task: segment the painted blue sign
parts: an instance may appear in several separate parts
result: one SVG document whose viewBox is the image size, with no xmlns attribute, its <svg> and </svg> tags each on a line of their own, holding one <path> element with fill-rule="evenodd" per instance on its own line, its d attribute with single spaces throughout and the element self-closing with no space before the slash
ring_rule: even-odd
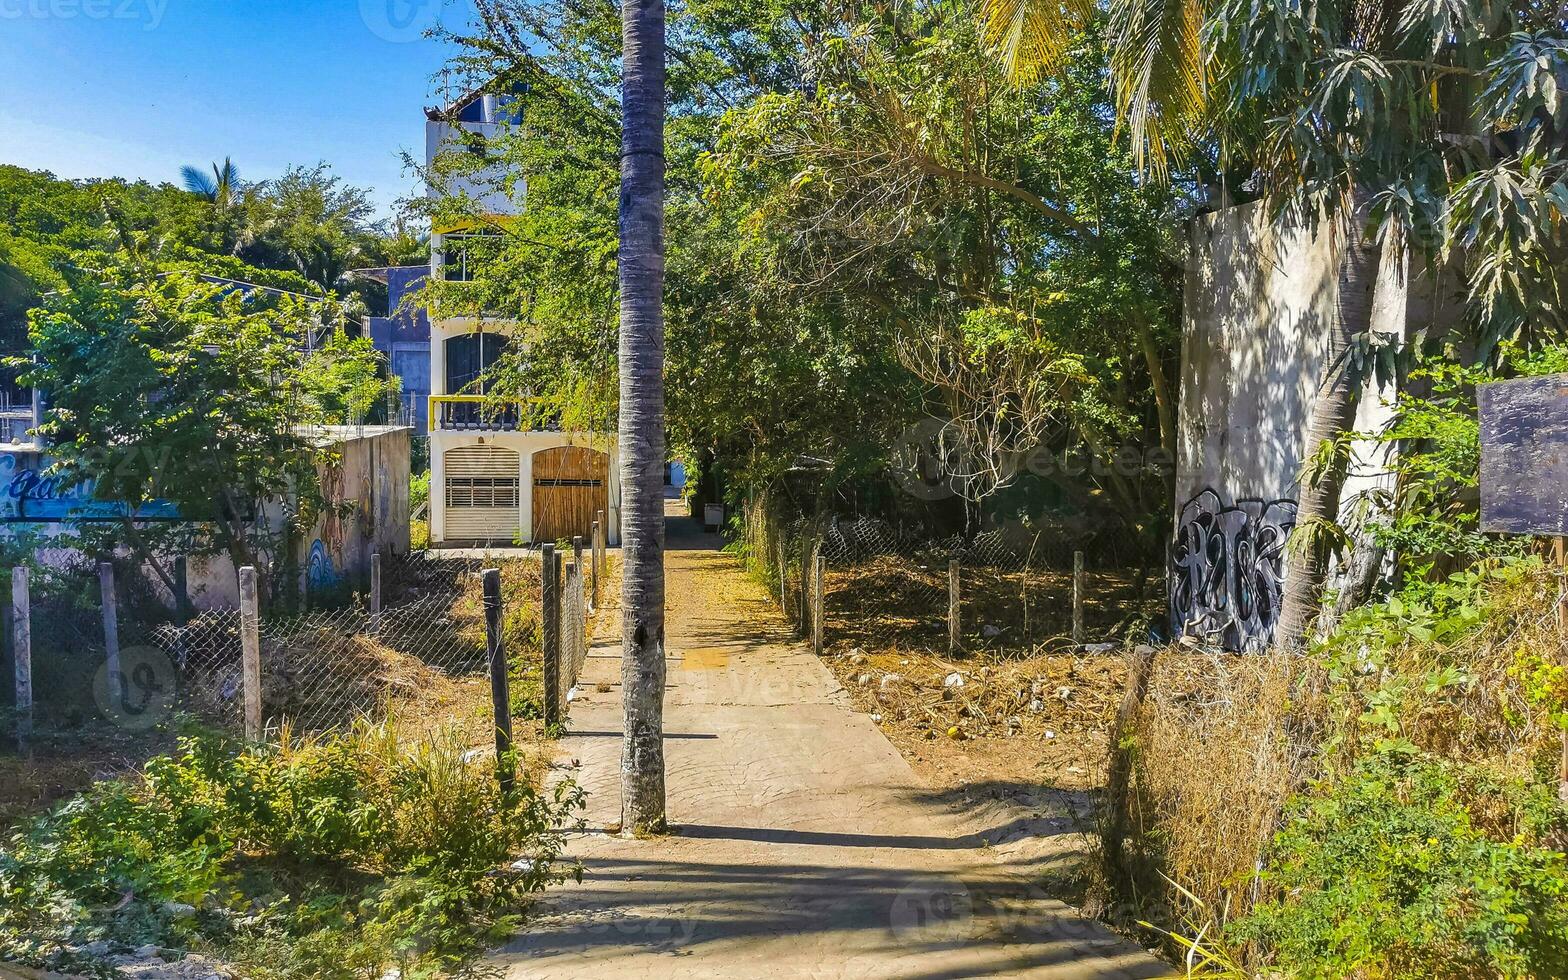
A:
<svg viewBox="0 0 1568 980">
<path fill-rule="evenodd" d="M 126 502 L 95 499 L 93 493 L 94 485 L 92 480 L 71 484 L 65 475 L 46 473 L 53 462 L 39 454 L 0 453 L 0 523 L 79 523 L 122 520 L 130 511 Z M 179 520 L 177 507 L 169 501 L 150 501 L 135 511 L 136 520 Z"/>
</svg>

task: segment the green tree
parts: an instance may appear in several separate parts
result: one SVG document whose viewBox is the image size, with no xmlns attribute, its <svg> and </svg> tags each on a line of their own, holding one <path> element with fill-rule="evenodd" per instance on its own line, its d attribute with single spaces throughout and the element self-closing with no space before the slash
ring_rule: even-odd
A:
<svg viewBox="0 0 1568 980">
<path fill-rule="evenodd" d="M 315 474 L 319 455 L 302 426 L 341 420 L 336 411 L 377 386 L 371 353 L 358 343 L 331 344 L 307 358 L 303 340 L 330 312 L 323 304 L 214 286 L 184 272 L 165 273 L 129 263 L 70 273 L 66 287 L 32 311 L 30 338 L 38 358 L 21 380 L 48 391 L 48 411 L 40 429 L 66 483 L 92 482 L 96 498 L 126 505 L 120 521 L 126 542 L 170 585 L 170 577 L 134 515 L 153 500 L 169 501 L 238 566 L 255 564 L 264 576 L 274 573 L 289 534 L 310 520 L 322 504 Z M 296 502 L 282 529 L 272 525 L 278 501 Z"/>
</svg>

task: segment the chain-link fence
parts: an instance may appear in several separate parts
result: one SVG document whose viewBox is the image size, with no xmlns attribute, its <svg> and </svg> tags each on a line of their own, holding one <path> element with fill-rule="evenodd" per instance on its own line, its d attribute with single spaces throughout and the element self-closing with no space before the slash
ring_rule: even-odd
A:
<svg viewBox="0 0 1568 980">
<path fill-rule="evenodd" d="M 493 728 L 488 643 L 481 571 L 498 566 L 502 591 L 500 637 L 509 667 L 510 713 L 517 718 L 543 716 L 540 562 L 536 556 L 451 556 L 417 552 L 403 556 L 378 556 L 371 582 L 332 589 L 329 598 L 311 598 L 298 610 L 262 608 L 256 628 L 261 720 L 268 734 L 317 732 L 348 724 L 358 717 L 397 716 L 402 726 L 416 730 L 443 724 L 471 729 L 476 737 Z M 184 609 L 149 585 L 138 569 L 123 565 L 107 573 L 58 555 L 56 561 L 6 573 L 4 678 L 2 705 L 17 716 L 19 731 L 69 729 L 104 719 L 123 729 L 149 728 L 179 711 L 221 727 L 244 730 L 246 696 L 244 616 L 239 608 Z M 571 623 L 585 629 L 586 615 L 573 611 Z"/>
<path fill-rule="evenodd" d="M 1021 524 L 977 531 L 936 533 L 918 524 L 897 525 L 878 517 L 832 514 L 816 518 L 782 517 L 770 511 L 764 498 L 749 503 L 743 523 L 744 549 L 751 572 L 766 583 L 791 621 L 826 650 L 917 651 L 947 656 L 983 653 L 1006 657 L 1027 655 L 1072 644 L 1142 642 L 1159 623 L 1164 591 L 1164 569 L 1146 562 L 1125 564 L 1115 554 L 1086 557 L 1074 540 Z"/>
</svg>

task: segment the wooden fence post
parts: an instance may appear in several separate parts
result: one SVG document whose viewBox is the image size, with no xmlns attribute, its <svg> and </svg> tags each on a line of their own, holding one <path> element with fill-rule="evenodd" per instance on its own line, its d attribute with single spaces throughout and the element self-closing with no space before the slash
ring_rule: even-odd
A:
<svg viewBox="0 0 1568 980">
<path fill-rule="evenodd" d="M 558 573 L 559 561 L 553 543 L 544 543 L 541 548 L 541 617 L 544 701 L 543 708 L 544 722 L 547 729 L 559 725 L 561 721 L 561 708 L 560 669 L 561 649 L 560 594 Z"/>
<path fill-rule="evenodd" d="M 515 764 L 511 763 L 512 735 L 508 667 L 504 646 L 500 573 L 497 567 L 482 570 L 482 583 L 484 614 L 492 699 L 497 773 L 498 781 L 503 792 L 508 793 L 514 788 Z"/>
<path fill-rule="evenodd" d="M 103 629 L 108 677 L 111 692 L 119 691 L 121 683 L 120 649 L 117 622 L 117 603 L 113 565 L 108 562 L 101 562 L 98 566 L 102 609 Z"/>
<path fill-rule="evenodd" d="M 381 630 L 382 610 L 382 574 L 381 557 L 378 551 L 371 554 L 370 569 L 370 594 L 369 598 L 370 612 L 370 623 L 369 628 L 372 635 L 379 635 Z"/>
<path fill-rule="evenodd" d="M 818 553 L 815 562 L 813 636 L 814 653 L 820 657 L 823 652 L 825 623 L 824 590 L 824 582 L 826 567 L 826 558 Z"/>
<path fill-rule="evenodd" d="M 809 538 L 803 537 L 801 541 L 800 568 L 800 579 L 801 583 L 799 609 L 798 631 L 800 636 L 804 637 L 809 635 L 810 624 L 810 589 L 812 558 L 812 551 Z"/>
<path fill-rule="evenodd" d="M 1135 735 L 1139 710 L 1146 697 L 1156 653 L 1154 646 L 1138 646 L 1128 657 L 1128 682 L 1111 734 L 1109 763 L 1106 784 L 1105 797 L 1109 811 L 1102 834 L 1103 846 L 1112 866 L 1125 876 L 1123 845 L 1130 823 L 1132 801 L 1130 794 L 1133 761 L 1137 748 L 1126 743 Z"/>
<path fill-rule="evenodd" d="M 258 742 L 262 736 L 262 701 L 259 635 L 259 610 L 255 569 L 251 566 L 243 566 L 239 571 L 242 647 L 242 682 L 246 738 Z"/>
<path fill-rule="evenodd" d="M 1561 592 L 1557 611 L 1560 642 L 1560 657 L 1568 665 L 1568 595 Z M 1561 750 L 1559 772 L 1559 799 L 1564 802 L 1568 802 L 1568 727 L 1561 733 Z M 1560 536 L 1554 540 L 1554 553 L 1560 576 L 1568 574 L 1568 540 Z M 1565 585 L 1559 588 L 1568 588 L 1568 579 L 1563 579 Z"/>
<path fill-rule="evenodd" d="M 579 644 L 582 636 L 578 603 L 578 598 L 581 594 L 581 565 L 579 561 L 567 559 L 565 563 L 563 582 L 564 601 L 562 654 L 563 662 L 563 689 L 568 703 L 571 689 L 575 686 Z"/>
<path fill-rule="evenodd" d="M 781 613 L 785 615 L 787 620 L 789 613 L 789 609 L 787 589 L 787 566 L 782 538 L 778 538 L 776 542 L 776 554 L 780 587 L 780 601 Z"/>
<path fill-rule="evenodd" d="M 187 558 L 183 555 L 174 557 L 172 575 L 176 593 L 174 597 L 176 622 L 181 627 L 188 626 L 190 605 L 188 578 Z"/>
<path fill-rule="evenodd" d="M 1075 551 L 1073 561 L 1072 600 L 1072 638 L 1075 645 L 1084 643 L 1083 602 L 1085 587 L 1084 556 L 1082 551 Z"/>
<path fill-rule="evenodd" d="M 591 540 L 590 573 L 590 608 L 595 611 L 599 608 L 600 600 L 600 567 L 602 544 L 602 525 L 600 520 L 596 518 L 592 525 Z"/>
<path fill-rule="evenodd" d="M 577 587 L 583 585 L 588 571 L 584 563 L 584 539 L 581 535 L 572 537 L 573 554 L 572 558 L 579 581 L 571 594 L 573 601 L 584 598 L 584 589 Z M 586 631 L 586 608 L 573 609 L 578 621 L 575 626 L 581 631 Z M 574 656 L 573 664 L 575 669 L 577 648 L 575 639 L 572 649 Z M 592 549 L 590 543 L 588 556 L 592 559 Z M 575 673 L 571 679 L 575 684 Z"/>
<path fill-rule="evenodd" d="M 958 559 L 950 559 L 948 569 L 948 625 L 950 654 L 958 654 L 961 649 L 961 596 L 960 563 Z"/>
<path fill-rule="evenodd" d="M 607 566 L 608 526 L 606 513 L 603 509 L 596 512 L 597 535 L 595 541 L 595 602 L 597 609 L 601 596 L 601 584 L 607 577 Z"/>
<path fill-rule="evenodd" d="M 13 650 L 17 741 L 19 749 L 25 750 L 32 734 L 33 722 L 33 704 L 31 659 L 29 570 L 25 567 L 15 567 L 12 572 Z"/>
</svg>

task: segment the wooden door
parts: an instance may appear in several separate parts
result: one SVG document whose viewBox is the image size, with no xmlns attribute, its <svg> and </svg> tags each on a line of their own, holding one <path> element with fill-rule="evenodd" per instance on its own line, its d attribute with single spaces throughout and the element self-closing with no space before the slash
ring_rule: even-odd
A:
<svg viewBox="0 0 1568 980">
<path fill-rule="evenodd" d="M 532 541 L 549 542 L 581 535 L 588 540 L 597 511 L 607 510 L 608 454 L 581 447 L 560 447 L 534 452 L 532 459 Z"/>
</svg>

